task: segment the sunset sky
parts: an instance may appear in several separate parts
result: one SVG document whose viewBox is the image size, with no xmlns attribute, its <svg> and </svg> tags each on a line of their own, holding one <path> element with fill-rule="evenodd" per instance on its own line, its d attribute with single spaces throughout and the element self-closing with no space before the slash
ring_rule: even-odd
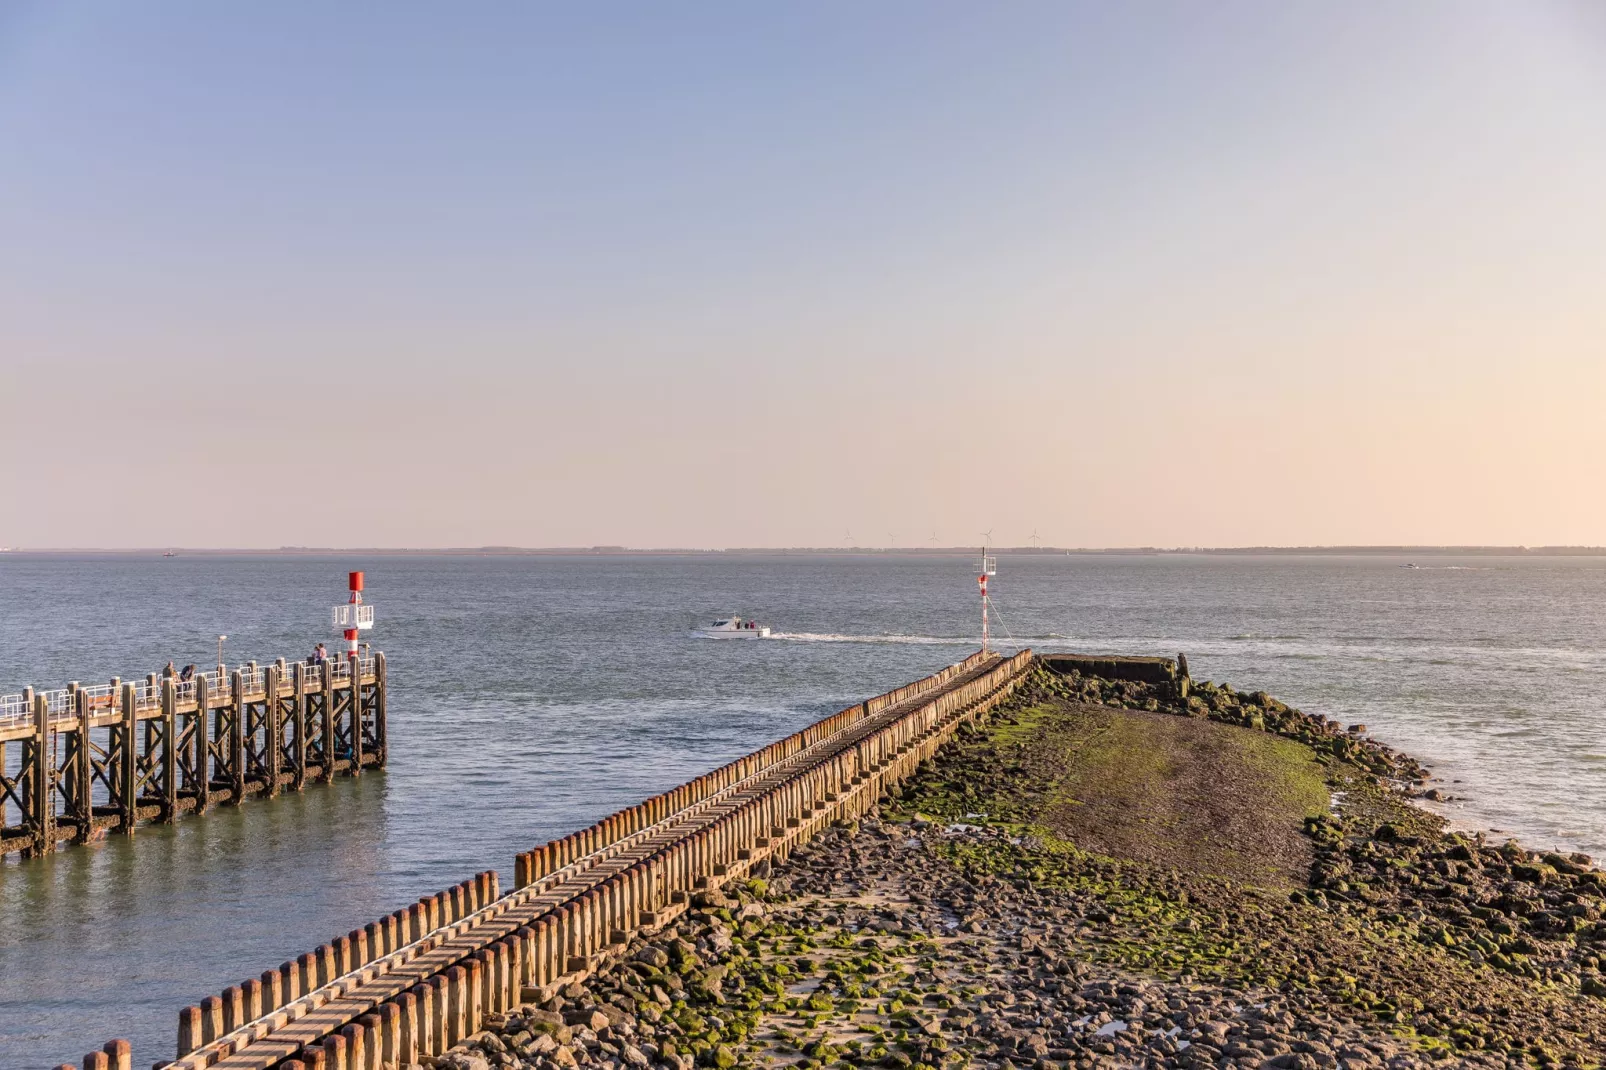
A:
<svg viewBox="0 0 1606 1070">
<path fill-rule="evenodd" d="M 1139 3 L 229 4 L 7 2 L 0 22 L 0 546 L 526 545 L 743 546 L 971 544 L 988 528 L 997 542 L 1077 546 L 1413 543 L 1606 544 L 1606 7 L 1597 3 Z"/>
</svg>

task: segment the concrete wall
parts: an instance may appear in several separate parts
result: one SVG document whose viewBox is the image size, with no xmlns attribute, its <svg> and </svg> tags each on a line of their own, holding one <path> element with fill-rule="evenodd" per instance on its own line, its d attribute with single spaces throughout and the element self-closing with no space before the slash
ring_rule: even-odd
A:
<svg viewBox="0 0 1606 1070">
<path fill-rule="evenodd" d="M 1048 669 L 1063 674 L 1075 671 L 1084 675 L 1162 685 L 1175 685 L 1179 677 L 1178 661 L 1169 658 L 1065 653 L 1040 655 L 1040 662 Z"/>
</svg>

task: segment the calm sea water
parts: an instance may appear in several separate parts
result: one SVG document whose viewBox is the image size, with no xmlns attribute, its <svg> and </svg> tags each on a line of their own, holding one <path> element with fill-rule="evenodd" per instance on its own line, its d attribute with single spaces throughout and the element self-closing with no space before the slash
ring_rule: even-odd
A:
<svg viewBox="0 0 1606 1070">
<path fill-rule="evenodd" d="M 134 1041 L 137 1066 L 171 1056 L 179 1008 L 485 867 L 510 877 L 514 854 L 739 755 L 836 709 L 959 660 L 978 636 L 972 565 L 964 558 L 894 557 L 136 557 L 71 557 L 0 554 L 0 692 L 140 675 L 169 661 L 211 663 L 218 633 L 227 633 L 226 661 L 300 656 L 328 634 L 328 606 L 343 600 L 347 568 L 365 567 L 379 622 L 371 638 L 391 659 L 389 771 L 57 854 L 45 861 L 0 863 L 0 1068 L 44 1070 L 120 1035 Z M 995 586 L 1005 625 L 1019 642 L 1039 648 L 1189 655 L 1194 675 L 1267 690 L 1300 707 L 1354 723 L 1429 761 L 1460 801 L 1448 808 L 1461 824 L 1513 833 L 1533 844 L 1606 853 L 1606 698 L 1606 559 L 1426 559 L 1413 571 L 1386 557 L 1004 556 Z M 759 617 L 785 634 L 778 642 L 718 643 L 686 637 L 694 622 L 726 611 Z"/>
</svg>

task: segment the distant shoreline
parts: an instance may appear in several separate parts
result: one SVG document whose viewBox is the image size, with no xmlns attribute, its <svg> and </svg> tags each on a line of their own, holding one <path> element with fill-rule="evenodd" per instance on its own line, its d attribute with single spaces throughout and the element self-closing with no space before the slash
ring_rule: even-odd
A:
<svg viewBox="0 0 1606 1070">
<path fill-rule="evenodd" d="M 427 547 L 131 548 L 0 548 L 0 556 L 68 555 L 153 556 L 171 552 L 175 556 L 702 556 L 971 556 L 978 552 L 978 546 L 938 547 L 739 547 L 723 549 L 675 548 L 632 548 L 617 546 L 532 548 L 491 546 L 483 547 Z M 1606 546 L 1434 546 L 1156 547 L 1081 548 L 994 546 L 992 553 L 1018 556 L 1290 556 L 1551 557 L 1606 556 Z"/>
</svg>

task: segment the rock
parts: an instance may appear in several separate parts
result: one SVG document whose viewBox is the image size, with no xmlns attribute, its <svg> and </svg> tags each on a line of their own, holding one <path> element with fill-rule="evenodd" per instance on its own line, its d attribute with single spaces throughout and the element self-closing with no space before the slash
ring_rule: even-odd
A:
<svg viewBox="0 0 1606 1070">
<path fill-rule="evenodd" d="M 565 1023 L 573 1027 L 581 1027 L 589 1030 L 593 1033 L 598 1033 L 607 1028 L 612 1024 L 607 1014 L 597 1008 L 588 1008 L 566 1012 L 564 1016 Z"/>
<path fill-rule="evenodd" d="M 533 1033 L 550 1036 L 560 1045 L 569 1043 L 572 1039 L 572 1029 L 564 1020 L 563 1016 L 555 1011 L 543 1010 L 528 1010 L 524 1014 L 525 1027 Z"/>
<path fill-rule="evenodd" d="M 728 1070 L 736 1065 L 737 1058 L 734 1052 L 728 1045 L 719 1044 L 705 1050 L 699 1057 L 698 1061 L 704 1066 L 716 1068 L 716 1070 Z"/>
<path fill-rule="evenodd" d="M 637 952 L 634 957 L 635 961 L 641 962 L 659 969 L 667 967 L 670 961 L 668 953 L 661 948 L 653 945 L 648 945 Z"/>
<path fill-rule="evenodd" d="M 1545 863 L 1531 864 L 1518 863 L 1511 866 L 1511 874 L 1514 879 L 1538 885 L 1543 885 L 1555 882 L 1559 875 L 1553 867 Z"/>
<path fill-rule="evenodd" d="M 638 1068 L 646 1068 L 651 1062 L 643 1051 L 633 1044 L 625 1043 L 621 1048 L 621 1057 L 626 1065 Z"/>
<path fill-rule="evenodd" d="M 491 1065 L 487 1059 L 471 1052 L 461 1051 L 450 1051 L 436 1060 L 437 1070 L 491 1070 Z"/>
</svg>

